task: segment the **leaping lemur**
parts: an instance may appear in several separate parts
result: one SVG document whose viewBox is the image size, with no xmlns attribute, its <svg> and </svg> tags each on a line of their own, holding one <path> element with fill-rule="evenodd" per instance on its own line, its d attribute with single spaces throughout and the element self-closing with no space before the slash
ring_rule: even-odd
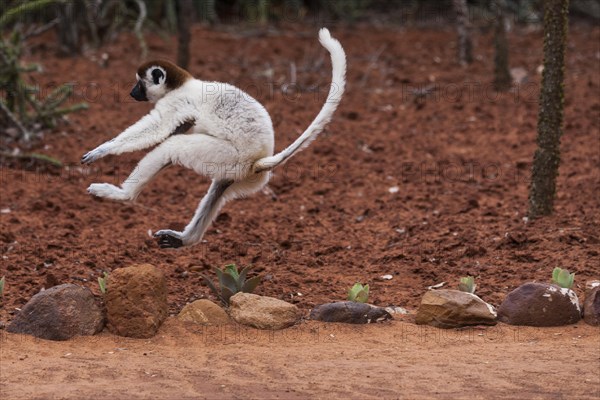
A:
<svg viewBox="0 0 600 400">
<path fill-rule="evenodd" d="M 261 104 L 240 89 L 226 83 L 210 82 L 194 79 L 188 72 L 168 61 L 160 60 L 147 62 L 140 66 L 136 75 L 137 82 L 130 94 L 135 100 L 156 103 L 152 111 L 116 137 L 106 142 L 84 155 L 81 162 L 89 164 L 107 155 L 134 151 L 158 145 L 143 158 L 133 172 L 120 187 L 106 183 L 94 183 L 89 186 L 88 192 L 95 196 L 117 200 L 135 200 L 143 188 L 157 173 L 170 164 L 178 164 L 213 179 L 208 192 L 201 201 L 192 219 L 182 232 L 171 230 L 158 230 L 155 235 L 161 248 L 174 248 L 197 244 L 226 201 L 257 192 L 267 184 L 273 168 L 284 163 L 292 156 L 310 144 L 329 122 L 341 99 L 345 88 L 346 55 L 339 41 L 332 37 L 327 29 L 322 28 L 319 33 L 319 41 L 330 53 L 332 65 L 332 82 L 325 104 L 315 119 L 299 138 L 283 151 L 274 155 L 274 132 L 270 116 Z"/>
</svg>

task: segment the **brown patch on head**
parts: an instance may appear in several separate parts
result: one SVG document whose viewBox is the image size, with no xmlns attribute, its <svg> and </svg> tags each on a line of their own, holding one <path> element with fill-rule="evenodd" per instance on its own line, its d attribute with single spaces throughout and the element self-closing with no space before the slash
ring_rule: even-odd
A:
<svg viewBox="0 0 600 400">
<path fill-rule="evenodd" d="M 182 68 L 171 62 L 166 60 L 154 60 L 143 63 L 139 68 L 137 72 L 140 77 L 146 77 L 146 71 L 153 66 L 158 66 L 163 68 L 166 72 L 166 78 L 165 82 L 168 88 L 172 90 L 177 88 L 184 84 L 188 79 L 192 79 L 192 75 L 188 72 Z"/>
</svg>

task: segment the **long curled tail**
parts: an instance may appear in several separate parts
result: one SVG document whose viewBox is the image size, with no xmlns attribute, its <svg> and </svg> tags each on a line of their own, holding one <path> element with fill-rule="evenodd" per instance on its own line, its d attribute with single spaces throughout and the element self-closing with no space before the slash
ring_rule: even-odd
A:
<svg viewBox="0 0 600 400">
<path fill-rule="evenodd" d="M 260 159 L 254 163 L 253 170 L 257 173 L 272 169 L 286 162 L 289 158 L 309 145 L 318 135 L 330 121 L 341 99 L 345 89 L 346 61 L 346 55 L 339 41 L 332 37 L 328 29 L 322 28 L 319 32 L 319 41 L 329 52 L 331 56 L 332 68 L 332 83 L 325 104 L 317 116 L 311 124 L 298 139 L 285 149 L 278 154 Z"/>
</svg>

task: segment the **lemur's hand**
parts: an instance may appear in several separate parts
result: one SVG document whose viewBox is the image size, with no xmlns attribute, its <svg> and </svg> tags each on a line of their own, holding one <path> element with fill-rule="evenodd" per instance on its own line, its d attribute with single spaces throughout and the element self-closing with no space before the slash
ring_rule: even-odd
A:
<svg viewBox="0 0 600 400">
<path fill-rule="evenodd" d="M 90 164 L 108 154 L 111 141 L 104 143 L 93 150 L 87 153 L 82 157 L 81 162 L 83 164 Z"/>
<path fill-rule="evenodd" d="M 154 237 L 157 238 L 158 243 L 161 248 L 178 248 L 184 246 L 182 238 L 182 233 L 177 231 L 169 230 L 160 230 L 154 234 Z"/>
</svg>

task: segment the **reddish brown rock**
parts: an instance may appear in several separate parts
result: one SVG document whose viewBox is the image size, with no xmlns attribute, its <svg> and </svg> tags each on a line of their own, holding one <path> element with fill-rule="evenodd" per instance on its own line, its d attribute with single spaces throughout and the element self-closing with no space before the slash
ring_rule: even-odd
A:
<svg viewBox="0 0 600 400">
<path fill-rule="evenodd" d="M 101 308 L 96 302 L 94 296 L 89 289 L 72 284 L 62 284 L 40 292 L 33 296 L 7 328 L 8 332 L 27 334 L 50 340 L 66 340 L 78 335 L 93 335 L 101 331 L 104 325 L 104 316 Z"/>
<path fill-rule="evenodd" d="M 166 318 L 168 309 L 166 281 L 162 271 L 149 264 L 143 264 L 115 270 L 108 277 L 106 288 L 105 301 L 107 312 L 107 327 L 112 333 L 122 336 L 138 338 L 148 338 L 154 336 Z"/>
<path fill-rule="evenodd" d="M 586 291 L 584 303 L 583 308 L 583 317 L 584 321 L 590 325 L 595 326 L 600 326 L 600 281 L 592 281 Z"/>
<path fill-rule="evenodd" d="M 577 323 L 581 318 L 581 312 L 577 296 L 574 291 L 560 287 L 554 284 L 538 283 L 526 283 L 509 293 L 501 305 L 498 311 L 498 320 L 513 325 L 540 326 L 559 326 Z"/>
<path fill-rule="evenodd" d="M 367 304 L 348 301 L 340 302 L 328 303 L 317 306 L 310 312 L 310 319 L 326 322 L 334 322 L 358 324 L 362 324 L 380 322 L 393 318 L 385 309 Z"/>
<path fill-rule="evenodd" d="M 450 289 L 443 289 L 441 290 L 429 290 L 423 297 L 415 318 L 416 324 L 425 324 L 441 328 L 455 328 L 476 325 L 496 325 L 496 313 L 493 307 L 474 294 Z"/>
</svg>

